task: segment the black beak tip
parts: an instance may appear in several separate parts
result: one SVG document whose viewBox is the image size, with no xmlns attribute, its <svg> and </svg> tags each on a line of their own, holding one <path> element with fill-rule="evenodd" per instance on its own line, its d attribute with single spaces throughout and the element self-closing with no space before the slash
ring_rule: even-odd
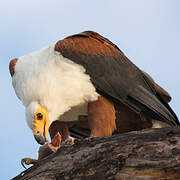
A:
<svg viewBox="0 0 180 180">
<path fill-rule="evenodd" d="M 42 135 L 34 135 L 35 140 L 39 143 L 39 144 L 44 145 L 46 141 L 46 138 Z"/>
</svg>

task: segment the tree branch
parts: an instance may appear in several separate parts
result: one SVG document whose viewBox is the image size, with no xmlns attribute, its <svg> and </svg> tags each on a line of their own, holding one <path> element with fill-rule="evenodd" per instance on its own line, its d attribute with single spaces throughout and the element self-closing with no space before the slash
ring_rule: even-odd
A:
<svg viewBox="0 0 180 180">
<path fill-rule="evenodd" d="M 38 180 L 47 180 L 80 179 L 104 179 L 127 180 L 152 180 L 156 179 L 161 180 L 171 180 L 180 179 L 180 127 L 169 127 L 171 128 L 153 129 L 148 129 L 141 131 L 136 131 L 119 135 L 115 135 L 110 137 L 105 137 L 101 138 L 77 140 L 73 146 L 67 147 L 61 147 L 58 152 L 53 154 L 42 160 L 13 179 L 14 180 L 25 180 L 29 179 Z"/>
</svg>

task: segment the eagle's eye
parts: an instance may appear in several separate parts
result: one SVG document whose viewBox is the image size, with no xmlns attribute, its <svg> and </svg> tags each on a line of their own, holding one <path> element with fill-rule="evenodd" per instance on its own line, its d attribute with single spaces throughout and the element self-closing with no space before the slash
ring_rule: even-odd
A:
<svg viewBox="0 0 180 180">
<path fill-rule="evenodd" d="M 42 120 L 43 116 L 41 113 L 37 113 L 37 115 L 36 115 L 38 120 Z"/>
</svg>

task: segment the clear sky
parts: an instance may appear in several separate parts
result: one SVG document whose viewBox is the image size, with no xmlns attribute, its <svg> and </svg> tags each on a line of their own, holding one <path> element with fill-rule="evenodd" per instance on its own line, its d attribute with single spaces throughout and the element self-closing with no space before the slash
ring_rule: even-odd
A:
<svg viewBox="0 0 180 180">
<path fill-rule="evenodd" d="M 11 78 L 8 69 L 10 59 L 21 56 L 48 45 L 61 39 L 69 35 L 87 30 L 93 30 L 98 32 L 108 38 L 117 45 L 127 56 L 132 61 L 140 68 L 147 72 L 163 87 L 171 94 L 172 98 L 171 106 L 180 118 L 180 53 L 180 0 L 93 0 L 89 1 L 81 0 L 33 0 L 29 1 L 19 0 L 7 0 L 0 2 L 0 60 L 1 64 L 0 77 L 1 86 L 0 91 L 0 115 L 0 128 L 1 145 L 0 152 L 0 179 L 10 179 L 24 170 L 21 166 L 20 162 L 21 158 L 28 157 L 37 158 L 37 153 L 39 146 L 34 139 L 32 133 L 26 124 L 24 108 L 20 101 L 17 98 L 11 84 Z"/>
</svg>

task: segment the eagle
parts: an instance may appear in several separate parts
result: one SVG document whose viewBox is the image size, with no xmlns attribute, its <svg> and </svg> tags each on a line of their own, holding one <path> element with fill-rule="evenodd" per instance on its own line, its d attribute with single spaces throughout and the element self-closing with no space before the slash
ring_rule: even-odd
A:
<svg viewBox="0 0 180 180">
<path fill-rule="evenodd" d="M 59 131 L 64 141 L 70 135 L 74 137 L 85 136 L 96 137 L 109 136 L 116 133 L 120 133 L 154 127 L 171 126 L 175 126 L 179 125 L 178 118 L 168 103 L 172 97 L 152 79 L 147 73 L 143 71 L 130 61 L 119 48 L 108 39 L 93 31 L 86 31 L 81 33 L 69 36 L 55 43 L 40 50 L 21 57 L 17 58 L 11 60 L 9 66 L 10 73 L 12 77 L 12 82 L 16 95 L 22 102 L 26 109 L 26 118 L 28 126 L 30 127 L 36 140 L 40 144 L 44 144 L 48 139 L 48 131 L 52 139 Z"/>
</svg>

